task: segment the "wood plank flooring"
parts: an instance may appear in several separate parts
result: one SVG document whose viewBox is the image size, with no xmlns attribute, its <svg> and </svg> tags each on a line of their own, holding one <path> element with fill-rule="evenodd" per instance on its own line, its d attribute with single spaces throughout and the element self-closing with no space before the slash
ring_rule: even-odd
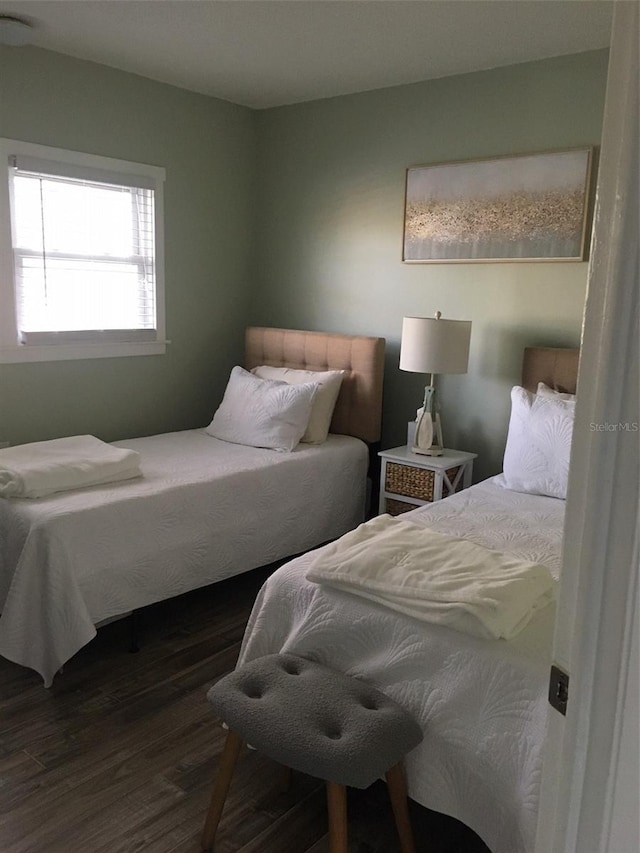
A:
<svg viewBox="0 0 640 853">
<path fill-rule="evenodd" d="M 206 688 L 234 667 L 253 600 L 269 570 L 262 569 L 146 609 L 141 616 L 139 653 L 128 654 L 128 622 L 115 622 L 100 630 L 96 639 L 69 661 L 48 691 L 36 674 L 0 658 L 0 853 L 196 853 L 224 735 L 205 698 Z M 324 784 L 296 773 L 289 791 L 282 790 L 280 769 L 261 754 L 245 749 L 238 764 L 218 835 L 216 853 L 328 853 Z M 397 846 L 385 784 L 378 782 L 366 791 L 349 791 L 350 853 L 395 853 Z M 464 825 L 411 803 L 411 814 L 419 853 L 488 853 L 486 846 Z"/>
</svg>

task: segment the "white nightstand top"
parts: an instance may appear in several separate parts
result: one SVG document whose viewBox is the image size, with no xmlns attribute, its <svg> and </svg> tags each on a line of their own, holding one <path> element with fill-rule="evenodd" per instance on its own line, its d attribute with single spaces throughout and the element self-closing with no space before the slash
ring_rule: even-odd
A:
<svg viewBox="0 0 640 853">
<path fill-rule="evenodd" d="M 467 452 L 444 448 L 443 454 L 439 456 L 431 456 L 415 453 L 406 445 L 405 445 L 381 451 L 377 454 L 383 458 L 401 463 L 419 465 L 433 470 L 446 469 L 465 463 L 477 458 L 477 454 Z"/>
</svg>

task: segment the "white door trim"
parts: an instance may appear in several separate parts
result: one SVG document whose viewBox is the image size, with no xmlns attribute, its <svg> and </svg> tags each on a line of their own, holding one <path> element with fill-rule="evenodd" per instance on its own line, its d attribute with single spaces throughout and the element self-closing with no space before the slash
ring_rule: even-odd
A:
<svg viewBox="0 0 640 853">
<path fill-rule="evenodd" d="M 550 710 L 538 825 L 536 853 L 608 852 L 625 705 L 638 581 L 639 479 L 640 435 L 637 431 L 640 419 L 638 349 L 639 233 L 638 46 L 640 27 L 638 4 L 620 2 L 615 8 L 603 137 L 585 315 L 567 507 L 562 574 L 553 659 L 571 675 L 566 723 L 556 710 Z"/>
</svg>

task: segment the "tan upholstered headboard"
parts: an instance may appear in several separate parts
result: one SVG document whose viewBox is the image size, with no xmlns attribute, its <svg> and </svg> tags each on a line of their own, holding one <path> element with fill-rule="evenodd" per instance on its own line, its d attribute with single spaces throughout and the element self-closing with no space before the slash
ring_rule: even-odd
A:
<svg viewBox="0 0 640 853">
<path fill-rule="evenodd" d="M 522 386 L 535 393 L 539 381 L 556 390 L 575 394 L 576 390 L 580 350 L 567 348 L 531 347 L 525 349 L 524 354 L 522 372 Z"/>
<path fill-rule="evenodd" d="M 259 327 L 247 327 L 245 337 L 245 367 L 249 370 L 261 364 L 300 369 L 318 370 L 341 369 L 349 372 L 343 381 L 332 419 L 331 432 L 355 436 L 370 444 L 380 440 L 385 338 Z"/>
</svg>

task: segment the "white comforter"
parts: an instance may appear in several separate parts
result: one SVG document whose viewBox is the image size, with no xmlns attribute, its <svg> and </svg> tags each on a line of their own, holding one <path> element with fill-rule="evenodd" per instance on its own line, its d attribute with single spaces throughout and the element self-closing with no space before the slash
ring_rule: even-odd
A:
<svg viewBox="0 0 640 853">
<path fill-rule="evenodd" d="M 48 687 L 60 666 L 96 635 L 95 625 L 109 618 L 305 550 L 343 534 L 362 521 L 368 457 L 366 445 L 354 438 L 332 435 L 323 446 L 302 445 L 290 454 L 222 442 L 199 429 L 115 443 L 140 453 L 143 478 L 49 496 L 38 500 L 0 500 L 0 655 L 38 671 Z"/>
<path fill-rule="evenodd" d="M 286 564 L 268 580 L 259 594 L 245 635 L 240 662 L 282 650 L 314 658 L 343 671 L 372 680 L 412 712 L 424 727 L 424 742 L 407 757 L 407 770 L 410 796 L 427 807 L 456 817 L 477 832 L 494 853 L 533 853 L 547 706 L 547 689 L 554 615 L 553 604 L 541 611 L 517 637 L 509 641 L 479 639 L 444 626 L 427 624 L 351 594 L 314 583 L 304 577 L 318 550 Z M 507 491 L 496 477 L 428 507 L 403 515 L 405 520 L 534 562 L 544 564 L 558 578 L 565 501 Z"/>
</svg>

